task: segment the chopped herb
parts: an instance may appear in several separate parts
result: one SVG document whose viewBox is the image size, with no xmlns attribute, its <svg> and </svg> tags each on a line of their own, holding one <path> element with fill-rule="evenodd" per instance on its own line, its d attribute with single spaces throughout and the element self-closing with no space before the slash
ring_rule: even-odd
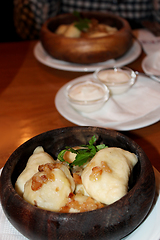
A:
<svg viewBox="0 0 160 240">
<path fill-rule="evenodd" d="M 73 15 L 79 19 L 81 18 L 80 15 L 80 13 L 76 11 L 75 12 L 74 10 Z"/>
<path fill-rule="evenodd" d="M 74 10 L 73 15 L 77 17 L 77 23 L 76 21 L 74 26 L 80 30 L 80 31 L 84 31 L 89 28 L 89 26 L 90 20 L 86 18 L 81 18 L 80 14 L 78 14 L 80 13 L 75 11 Z"/>
<path fill-rule="evenodd" d="M 94 135 L 89 142 L 89 144 L 87 145 L 81 145 L 82 148 L 78 149 L 74 149 L 70 147 L 67 147 L 58 154 L 58 159 L 63 162 L 65 161 L 64 158 L 63 158 L 66 151 L 69 151 L 76 154 L 75 160 L 71 163 L 68 163 L 71 169 L 74 165 L 77 166 L 81 166 L 89 160 L 91 160 L 99 150 L 106 148 L 106 145 L 104 144 L 99 145 L 95 145 L 96 139 L 95 135 Z"/>
<path fill-rule="evenodd" d="M 65 153 L 67 150 L 65 149 L 61 151 L 58 155 L 58 159 L 62 162 L 64 162 L 65 161 L 63 157 Z"/>
</svg>

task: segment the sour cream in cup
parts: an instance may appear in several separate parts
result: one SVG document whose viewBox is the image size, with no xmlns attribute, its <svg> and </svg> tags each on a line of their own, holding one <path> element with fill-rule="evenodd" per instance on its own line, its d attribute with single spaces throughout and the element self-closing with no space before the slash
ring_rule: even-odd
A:
<svg viewBox="0 0 160 240">
<path fill-rule="evenodd" d="M 134 71 L 132 69 L 125 67 L 115 67 L 111 68 L 102 68 L 95 71 L 94 76 L 95 79 L 105 84 L 109 89 L 112 95 L 116 94 L 120 94 L 124 93 L 130 89 L 134 84 L 136 79 L 136 75 Z"/>
<path fill-rule="evenodd" d="M 67 86 L 66 96 L 69 103 L 73 108 L 81 112 L 93 112 L 99 110 L 106 102 L 109 98 L 109 91 L 108 87 L 104 84 L 99 82 L 97 82 L 91 79 L 87 79 L 89 80 L 80 81 L 69 84 L 68 88 Z"/>
</svg>

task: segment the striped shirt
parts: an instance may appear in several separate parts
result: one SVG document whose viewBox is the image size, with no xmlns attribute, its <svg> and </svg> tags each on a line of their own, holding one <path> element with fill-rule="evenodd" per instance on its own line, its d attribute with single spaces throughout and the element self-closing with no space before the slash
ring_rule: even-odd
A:
<svg viewBox="0 0 160 240">
<path fill-rule="evenodd" d="M 54 0 L 14 0 L 14 22 L 17 33 L 20 35 L 22 39 L 34 39 L 39 37 L 39 32 L 42 25 L 47 19 L 61 13 L 71 13 L 74 11 L 108 11 L 127 19 L 129 21 L 140 22 L 144 20 L 151 20 L 153 19 L 160 22 L 160 0 L 99 0 L 62 0 L 58 1 Z"/>
</svg>

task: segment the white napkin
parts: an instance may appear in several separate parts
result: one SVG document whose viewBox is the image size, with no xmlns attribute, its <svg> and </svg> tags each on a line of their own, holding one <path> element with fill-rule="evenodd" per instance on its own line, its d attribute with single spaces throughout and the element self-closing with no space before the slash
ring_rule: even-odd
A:
<svg viewBox="0 0 160 240">
<path fill-rule="evenodd" d="M 160 50 L 156 52 L 153 52 L 155 53 L 149 55 L 146 57 L 145 58 L 142 63 L 142 67 L 146 74 L 151 75 L 159 76 L 160 78 Z"/>
<path fill-rule="evenodd" d="M 0 240 L 26 240 L 29 238 L 24 237 L 21 233 L 16 230 L 8 220 L 5 215 L 2 208 L 1 203 L 0 206 Z M 1 170 L 0 168 L 0 176 L 1 174 L 2 168 Z"/>
<path fill-rule="evenodd" d="M 139 76 L 134 86 L 127 92 L 123 94 L 111 96 L 111 97 L 108 101 L 103 107 L 103 108 L 98 111 L 91 113 L 83 113 L 83 117 L 84 116 L 90 119 L 93 119 L 99 123 L 109 126 L 109 125 L 113 126 L 118 123 L 118 124 L 128 122 L 144 116 L 156 109 L 160 108 L 160 84 L 157 82 L 151 80 L 150 78 Z M 160 115 L 159 118 L 160 120 Z"/>
<path fill-rule="evenodd" d="M 160 37 L 158 37 L 154 36 L 151 32 L 145 29 L 140 29 L 133 31 L 133 33 L 137 39 L 138 39 L 142 46 L 144 51 L 147 55 L 152 54 L 154 53 L 152 52 L 156 52 L 160 50 Z"/>
<path fill-rule="evenodd" d="M 160 50 L 156 52 L 154 56 L 153 63 L 154 69 L 156 69 L 160 75 Z"/>
</svg>

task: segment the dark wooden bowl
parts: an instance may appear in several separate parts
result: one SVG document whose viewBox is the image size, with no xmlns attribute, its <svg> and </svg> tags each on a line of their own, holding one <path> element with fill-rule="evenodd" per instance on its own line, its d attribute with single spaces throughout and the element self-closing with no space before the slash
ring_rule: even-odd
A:
<svg viewBox="0 0 160 240">
<path fill-rule="evenodd" d="M 153 169 L 151 164 L 144 152 L 135 142 L 118 132 L 96 127 L 69 127 L 67 128 L 58 129 L 43 133 L 31 139 L 23 144 L 15 150 L 6 163 L 3 169 L 0 182 L 1 184 L 1 190 L 0 194 L 2 207 L 7 217 L 14 227 L 29 239 L 42 240 L 60 239 L 63 240 L 81 240 L 96 239 L 100 240 L 104 239 L 113 240 L 120 239 L 133 231 L 143 220 L 147 215 L 154 199 L 155 189 L 155 179 Z M 120 147 L 134 153 L 138 156 L 138 162 L 134 168 L 132 176 L 130 177 L 129 186 L 130 190 L 124 197 L 112 204 L 103 208 L 89 212 L 79 213 L 60 213 L 43 210 L 31 205 L 22 199 L 16 192 L 14 188 L 15 181 L 24 168 L 29 157 L 35 148 L 40 145 L 44 147 L 45 150 L 55 158 L 59 152 L 66 146 L 73 146 L 81 144 L 87 144 L 88 142 L 94 134 L 98 137 L 98 142 L 103 141 L 106 145 Z"/>
<path fill-rule="evenodd" d="M 75 17 L 71 14 L 66 14 L 57 16 L 50 19 L 45 22 L 41 29 L 40 36 L 41 43 L 48 54 L 57 59 L 62 60 L 69 62 L 81 64 L 90 64 L 94 63 L 101 62 L 111 59 L 115 59 L 121 56 L 128 51 L 132 44 L 132 38 L 131 29 L 129 23 L 124 19 L 120 17 L 110 13 L 94 12 L 84 12 L 80 14 L 84 17 L 91 19 L 93 18 L 98 19 L 99 23 L 104 23 L 118 29 L 119 30 L 112 35 L 103 37 L 93 38 L 70 38 L 59 35 L 54 33 L 58 26 L 62 24 L 69 24 L 75 21 Z"/>
</svg>

